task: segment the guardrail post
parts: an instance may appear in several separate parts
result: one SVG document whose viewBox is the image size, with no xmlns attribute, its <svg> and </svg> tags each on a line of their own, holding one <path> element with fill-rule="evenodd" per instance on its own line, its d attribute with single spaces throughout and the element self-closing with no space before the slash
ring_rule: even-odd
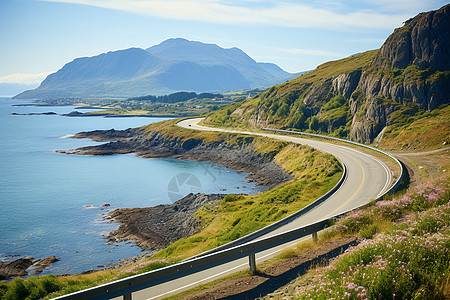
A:
<svg viewBox="0 0 450 300">
<path fill-rule="evenodd" d="M 253 253 L 249 255 L 249 260 L 250 270 L 252 273 L 256 273 L 256 264 L 255 253 Z"/>
<path fill-rule="evenodd" d="M 123 300 L 132 300 L 132 294 L 130 293 L 125 294 L 123 296 Z"/>
<path fill-rule="evenodd" d="M 314 243 L 318 242 L 318 237 L 317 232 L 314 232 L 312 235 L 313 242 L 316 242 Z"/>
</svg>

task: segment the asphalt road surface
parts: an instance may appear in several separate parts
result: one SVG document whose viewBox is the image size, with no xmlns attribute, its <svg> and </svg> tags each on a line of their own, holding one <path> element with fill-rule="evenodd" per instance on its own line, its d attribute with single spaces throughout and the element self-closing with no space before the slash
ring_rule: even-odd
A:
<svg viewBox="0 0 450 300">
<path fill-rule="evenodd" d="M 201 118 L 182 120 L 178 125 L 187 129 L 246 134 L 268 137 L 300 144 L 308 145 L 317 149 L 331 154 L 336 157 L 347 167 L 348 175 L 341 188 L 325 201 L 292 222 L 273 231 L 262 237 L 267 237 L 331 217 L 359 206 L 366 204 L 384 194 L 392 184 L 392 172 L 380 161 L 374 157 L 344 146 L 332 144 L 321 141 L 269 133 L 256 133 L 206 127 L 198 125 Z M 160 299 L 211 281 L 249 267 L 247 258 L 241 259 L 178 279 L 137 292 L 132 295 L 133 299 Z M 256 263 L 269 259 L 278 254 L 285 248 L 295 246 L 302 239 L 256 254 Z"/>
</svg>

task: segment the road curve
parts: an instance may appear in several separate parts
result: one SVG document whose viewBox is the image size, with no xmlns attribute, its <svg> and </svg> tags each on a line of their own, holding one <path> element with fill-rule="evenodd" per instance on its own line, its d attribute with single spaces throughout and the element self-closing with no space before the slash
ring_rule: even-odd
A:
<svg viewBox="0 0 450 300">
<path fill-rule="evenodd" d="M 188 129 L 221 132 L 236 133 L 268 137 L 310 146 L 317 149 L 331 154 L 339 159 L 347 168 L 348 173 L 345 181 L 339 189 L 325 201 L 290 223 L 279 228 L 264 236 L 265 237 L 273 235 L 331 217 L 365 204 L 384 194 L 390 187 L 392 183 L 392 172 L 380 161 L 374 157 L 351 148 L 310 139 L 267 133 L 257 133 L 207 127 L 198 125 L 202 118 L 182 120 L 177 125 Z M 160 299 L 235 272 L 243 269 L 248 268 L 248 259 L 242 259 L 200 272 L 137 292 L 133 294 L 133 299 Z M 256 255 L 257 263 L 275 256 L 283 249 L 300 242 L 296 241 L 289 244 L 267 250 Z"/>
</svg>

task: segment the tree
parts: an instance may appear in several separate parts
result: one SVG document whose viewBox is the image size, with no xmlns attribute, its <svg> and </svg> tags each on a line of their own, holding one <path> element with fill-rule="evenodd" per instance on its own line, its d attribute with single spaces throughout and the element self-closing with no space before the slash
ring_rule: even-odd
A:
<svg viewBox="0 0 450 300">
<path fill-rule="evenodd" d="M 312 130 L 317 131 L 319 128 L 319 120 L 317 116 L 313 116 L 311 119 L 311 122 L 309 128 Z"/>
</svg>

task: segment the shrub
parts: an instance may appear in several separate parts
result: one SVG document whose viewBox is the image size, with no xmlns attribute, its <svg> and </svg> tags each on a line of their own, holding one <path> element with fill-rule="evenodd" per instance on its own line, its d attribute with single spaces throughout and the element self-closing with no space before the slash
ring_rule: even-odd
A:
<svg viewBox="0 0 450 300">
<path fill-rule="evenodd" d="M 3 283 L 1 290 L 4 293 L 0 293 L 1 299 L 9 300 L 21 300 L 25 299 L 29 300 L 40 299 L 48 295 L 61 289 L 63 285 L 55 276 L 51 275 L 47 275 L 45 276 L 37 277 L 33 277 L 26 280 L 19 278 L 15 278 L 12 282 L 8 283 Z"/>
</svg>

